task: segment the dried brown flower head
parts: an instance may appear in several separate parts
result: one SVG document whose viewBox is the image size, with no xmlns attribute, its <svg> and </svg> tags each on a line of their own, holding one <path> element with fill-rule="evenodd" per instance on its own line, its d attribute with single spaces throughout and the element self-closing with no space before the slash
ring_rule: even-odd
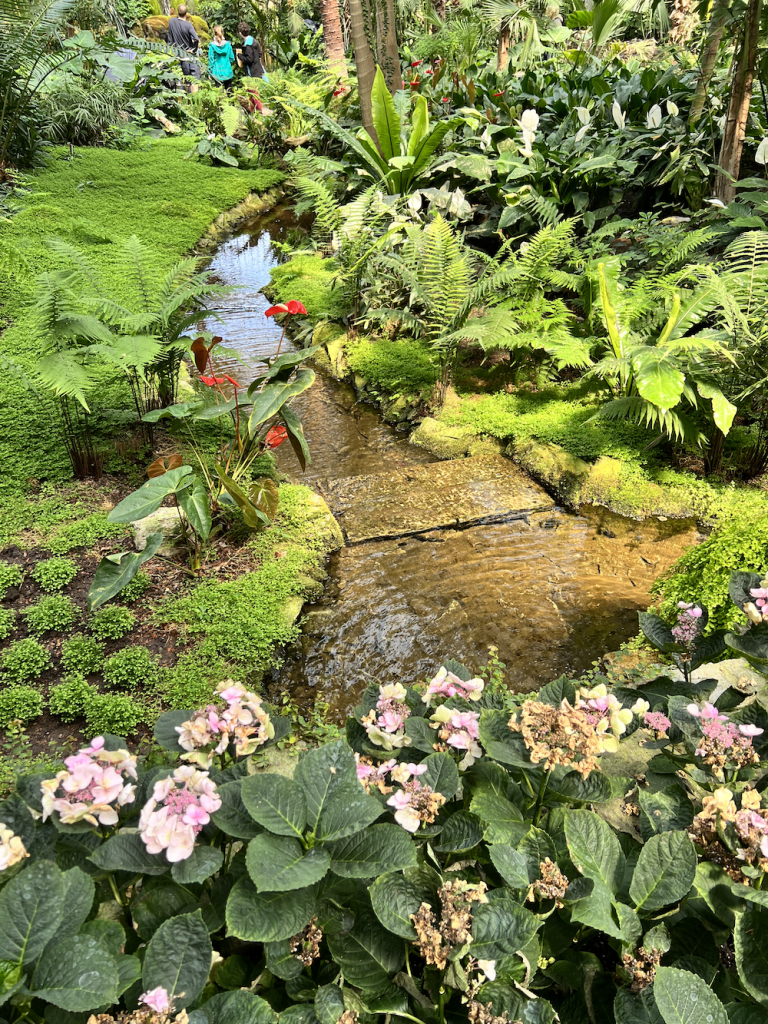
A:
<svg viewBox="0 0 768 1024">
<path fill-rule="evenodd" d="M 494 1015 L 490 1007 L 492 1004 L 482 1004 L 478 1001 L 473 999 L 468 1004 L 468 1016 L 470 1024 L 512 1024 L 508 1015 L 505 1011 L 500 1015 Z M 513 1024 L 523 1024 L 519 1020 Z"/>
<path fill-rule="evenodd" d="M 487 887 L 483 882 L 474 885 L 458 878 L 443 884 L 438 893 L 441 903 L 441 917 L 439 923 L 433 910 L 428 904 L 422 903 L 417 913 L 410 916 L 417 934 L 417 947 L 427 963 L 443 969 L 453 948 L 460 947 L 471 941 L 472 903 L 487 903 L 485 894 Z"/>
<path fill-rule="evenodd" d="M 323 934 L 322 930 L 317 924 L 317 918 L 313 917 L 307 926 L 290 940 L 290 952 L 306 966 L 310 966 L 319 955 Z"/>
<path fill-rule="evenodd" d="M 359 1017 L 359 1011 L 347 1009 L 343 1012 L 338 1021 L 337 1024 L 357 1024 Z"/>
<path fill-rule="evenodd" d="M 87 1024 L 171 1024 L 188 1024 L 189 1019 L 187 1011 L 183 1009 L 176 1013 L 171 1010 L 162 1012 L 158 1012 L 143 1006 L 133 1011 L 121 1011 L 114 1016 L 104 1013 L 91 1015 L 88 1019 Z"/>
<path fill-rule="evenodd" d="M 528 900 L 532 901 L 536 896 L 546 900 L 555 899 L 558 907 L 562 906 L 562 901 L 569 884 L 569 880 L 560 870 L 556 864 L 552 862 L 550 858 L 547 858 L 539 864 L 541 878 L 533 882 L 529 889 Z"/>
<path fill-rule="evenodd" d="M 603 749 L 602 741 L 585 710 L 572 707 L 566 699 L 557 706 L 530 699 L 508 721 L 509 730 L 521 733 L 532 763 L 537 764 L 544 762 L 543 766 L 547 771 L 559 765 L 572 768 L 586 778 L 593 770 L 599 770 L 597 756 Z"/>
<path fill-rule="evenodd" d="M 663 952 L 659 950 L 647 950 L 642 946 L 635 951 L 635 955 L 626 952 L 622 958 L 622 964 L 628 973 L 632 975 L 631 992 L 638 993 L 653 983 Z"/>
</svg>

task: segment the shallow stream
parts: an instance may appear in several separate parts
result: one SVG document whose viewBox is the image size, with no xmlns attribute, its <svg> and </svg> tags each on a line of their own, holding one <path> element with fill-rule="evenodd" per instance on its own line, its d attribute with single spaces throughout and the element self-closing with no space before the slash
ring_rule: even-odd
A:
<svg viewBox="0 0 768 1024">
<path fill-rule="evenodd" d="M 326 699 L 338 715 L 353 705 L 368 680 L 415 682 L 433 672 L 443 657 L 456 657 L 474 669 L 485 663 L 489 645 L 495 645 L 507 667 L 507 680 L 515 689 L 530 690 L 563 673 L 579 672 L 637 632 L 637 611 L 648 606 L 651 582 L 700 536 L 691 521 L 628 520 L 598 508 L 586 508 L 578 515 L 555 509 L 504 522 L 361 543 L 346 547 L 330 556 L 325 594 L 317 604 L 305 607 L 301 638 L 271 682 L 276 690 L 287 689 L 303 705 Z M 298 482 L 321 487 L 326 480 L 388 472 L 434 461 L 431 455 L 408 443 L 408 436 L 387 425 L 374 407 L 358 402 L 354 389 L 319 371 L 315 385 L 295 401 L 312 454 L 312 464 L 303 475 L 288 444 L 277 449 L 280 468 Z M 219 303 L 223 322 L 209 324 L 249 365 L 276 351 L 281 329 L 262 314 L 270 304 L 260 291 L 269 281 L 269 271 L 281 258 L 272 241 L 283 241 L 294 224 L 290 212 L 279 210 L 244 225 L 218 248 L 209 267 L 223 282 L 240 288 Z M 234 377 L 244 368 L 233 359 L 225 369 Z"/>
</svg>

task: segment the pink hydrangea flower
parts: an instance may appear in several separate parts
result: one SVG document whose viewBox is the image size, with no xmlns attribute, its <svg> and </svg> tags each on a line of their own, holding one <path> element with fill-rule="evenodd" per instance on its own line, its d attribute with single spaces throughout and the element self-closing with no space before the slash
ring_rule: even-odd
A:
<svg viewBox="0 0 768 1024">
<path fill-rule="evenodd" d="M 202 828 L 210 819 L 210 814 L 218 810 L 222 804 L 216 788 L 207 772 L 199 771 L 191 765 L 185 765 L 176 769 L 173 774 L 155 783 L 152 797 L 143 808 L 139 820 L 139 833 L 150 854 L 165 853 L 168 861 L 174 863 L 187 859 L 193 852 L 196 838 Z"/>
<path fill-rule="evenodd" d="M 210 704 L 196 712 L 191 719 L 176 727 L 179 745 L 187 752 L 182 759 L 198 764 L 201 768 L 209 768 L 212 763 L 214 754 L 221 754 L 233 743 L 237 757 L 249 755 L 274 736 L 274 728 L 269 715 L 263 707 L 261 698 L 241 685 L 228 680 L 218 684 L 217 694 L 220 704 Z"/>
<path fill-rule="evenodd" d="M 119 819 L 119 808 L 135 800 L 135 786 L 126 779 L 137 779 L 136 758 L 126 750 L 106 751 L 103 737 L 97 737 L 86 747 L 64 760 L 65 769 L 52 778 L 41 783 L 43 814 L 44 821 L 55 811 L 63 823 L 72 824 L 83 820 L 93 825 L 115 825 Z"/>
<path fill-rule="evenodd" d="M 157 1013 L 165 1013 L 171 1009 L 171 1001 L 169 994 L 165 988 L 159 986 L 144 993 L 139 996 L 139 1003 L 146 1006 Z"/>
</svg>

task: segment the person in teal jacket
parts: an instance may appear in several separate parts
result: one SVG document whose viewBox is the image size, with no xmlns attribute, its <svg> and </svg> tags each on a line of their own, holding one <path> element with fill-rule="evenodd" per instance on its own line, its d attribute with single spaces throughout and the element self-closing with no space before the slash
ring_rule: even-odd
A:
<svg viewBox="0 0 768 1024">
<path fill-rule="evenodd" d="M 209 73 L 216 83 L 224 87 L 229 92 L 233 89 L 233 66 L 235 58 L 231 44 L 224 38 L 224 31 L 222 25 L 215 25 L 213 31 L 213 39 L 209 45 L 208 53 Z"/>
</svg>

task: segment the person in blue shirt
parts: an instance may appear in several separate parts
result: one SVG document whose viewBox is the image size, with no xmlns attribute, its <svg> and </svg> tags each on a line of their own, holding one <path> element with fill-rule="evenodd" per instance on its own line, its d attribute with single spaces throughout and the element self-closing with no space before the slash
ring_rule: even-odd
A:
<svg viewBox="0 0 768 1024">
<path fill-rule="evenodd" d="M 209 72 L 214 81 L 225 88 L 229 92 L 233 89 L 233 66 L 235 58 L 231 44 L 224 37 L 224 30 L 220 24 L 213 27 L 213 39 L 209 45 L 208 55 L 209 67 Z"/>
</svg>

